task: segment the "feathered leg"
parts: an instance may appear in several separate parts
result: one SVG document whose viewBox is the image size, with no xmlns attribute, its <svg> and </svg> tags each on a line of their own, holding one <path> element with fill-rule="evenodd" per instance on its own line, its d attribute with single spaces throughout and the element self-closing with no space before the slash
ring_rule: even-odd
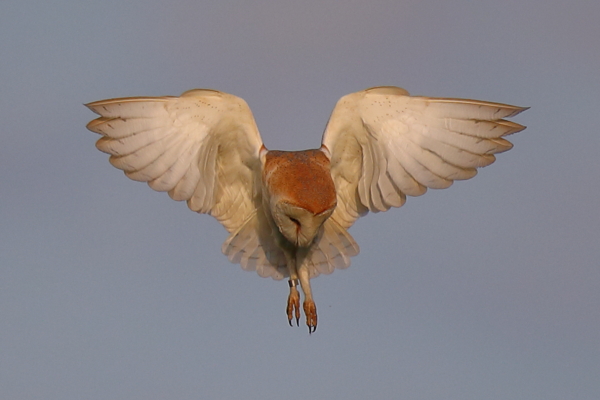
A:
<svg viewBox="0 0 600 400">
<path fill-rule="evenodd" d="M 298 281 L 298 276 L 296 264 L 296 259 L 295 254 L 291 255 L 286 252 L 286 256 L 289 273 L 290 277 L 288 282 L 290 287 L 290 293 L 288 297 L 287 305 L 286 312 L 287 310 L 288 322 L 291 327 L 292 325 L 292 319 L 295 315 L 296 325 L 299 326 L 300 312 L 300 297 L 299 293 L 297 289 Z"/>
<path fill-rule="evenodd" d="M 297 258 L 297 271 L 301 287 L 304 294 L 304 300 L 303 307 L 306 318 L 306 323 L 310 334 L 315 333 L 317 326 L 317 314 L 316 305 L 312 297 L 312 293 L 310 283 L 310 279 L 309 270 L 304 260 L 305 257 L 299 255 Z"/>
</svg>

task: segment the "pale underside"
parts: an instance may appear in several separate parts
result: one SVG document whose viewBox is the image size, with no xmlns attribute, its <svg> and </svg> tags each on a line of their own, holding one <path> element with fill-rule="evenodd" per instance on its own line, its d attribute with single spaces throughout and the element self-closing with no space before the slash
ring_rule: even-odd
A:
<svg viewBox="0 0 600 400">
<path fill-rule="evenodd" d="M 495 162 L 495 155 L 513 147 L 506 136 L 524 129 L 522 125 L 505 120 L 527 109 L 504 104 L 462 99 L 416 97 L 397 87 L 377 87 L 344 96 L 338 101 L 327 124 L 319 150 L 294 153 L 277 152 L 277 162 L 264 164 L 274 154 L 264 147 L 252 114 L 246 102 L 238 97 L 218 91 L 197 89 L 186 92 L 179 97 L 140 97 L 103 100 L 86 105 L 101 117 L 88 123 L 89 129 L 102 135 L 96 147 L 110 155 L 110 163 L 134 180 L 146 182 L 153 190 L 166 191 L 173 200 L 185 200 L 192 211 L 213 215 L 231 234 L 221 249 L 229 260 L 264 277 L 297 279 L 289 257 L 297 260 L 298 266 L 310 278 L 348 267 L 352 256 L 358 254 L 359 248 L 347 230 L 362 215 L 402 206 L 407 196 L 421 196 L 429 188 L 448 188 L 454 181 L 474 178 L 478 169 Z M 332 192 L 321 197 L 324 212 L 315 218 L 309 234 L 310 245 L 302 244 L 300 235 L 292 238 L 280 222 L 284 215 L 289 216 L 286 207 L 303 212 L 320 192 L 308 192 L 314 186 Z M 287 156 L 296 170 L 285 178 L 269 178 Z M 318 173 L 307 170 L 298 160 L 315 159 L 319 156 Z M 307 181 L 319 174 L 330 182 L 330 186 Z"/>
<path fill-rule="evenodd" d="M 370 211 L 377 212 L 403 205 L 407 196 L 420 196 L 429 188 L 447 188 L 455 181 L 474 177 L 478 169 L 495 161 L 494 155 L 513 147 L 504 137 L 524 129 L 522 125 L 504 120 L 521 112 L 525 108 L 474 100 L 412 97 L 402 89 L 394 87 L 379 87 L 343 96 L 335 107 L 321 141 L 331 158 L 331 173 L 337 193 L 337 208 L 325 224 L 307 258 L 311 277 L 350 266 L 350 257 L 358 253 L 358 247 L 346 229 L 359 217 Z M 252 114 L 245 101 L 233 95 L 211 90 L 191 90 L 178 97 L 144 97 L 113 99 L 89 103 L 88 108 L 102 116 L 88 124 L 89 129 L 104 136 L 97 141 L 97 148 L 111 155 L 110 163 L 134 180 L 147 182 L 155 190 L 168 192 L 171 198 L 186 201 L 191 210 L 212 215 L 231 233 L 222 249 L 231 262 L 240 263 L 243 269 L 257 272 L 260 276 L 281 279 L 287 276 L 286 260 L 274 237 L 273 229 L 267 222 L 269 211 L 265 212 L 262 198 L 260 153 L 262 142 Z"/>
</svg>

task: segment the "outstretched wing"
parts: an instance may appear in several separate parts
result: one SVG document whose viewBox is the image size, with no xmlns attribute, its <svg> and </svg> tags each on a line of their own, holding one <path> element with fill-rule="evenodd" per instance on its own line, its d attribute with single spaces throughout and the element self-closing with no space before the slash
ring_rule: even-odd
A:
<svg viewBox="0 0 600 400">
<path fill-rule="evenodd" d="M 87 126 L 89 130 L 104 135 L 96 143 L 98 149 L 111 155 L 110 164 L 124 171 L 130 179 L 146 182 L 154 190 L 165 191 L 175 200 L 185 200 L 191 210 L 212 215 L 223 224 L 229 232 L 236 231 L 255 209 L 255 181 L 260 172 L 259 152 L 262 142 L 251 111 L 243 99 L 219 91 L 197 89 L 185 92 L 179 97 L 139 97 L 110 99 L 90 103 L 85 105 L 101 117 L 90 122 Z"/>
<path fill-rule="evenodd" d="M 232 234 L 222 249 L 233 262 L 240 263 L 243 269 L 256 271 L 262 276 L 271 276 L 276 279 L 283 277 L 281 259 L 285 258 L 273 239 L 262 208 L 260 182 L 261 164 L 259 154 L 262 147 L 262 142 L 251 111 L 243 99 L 226 93 L 211 90 L 198 89 L 185 92 L 179 97 L 140 97 L 103 100 L 86 105 L 101 117 L 88 123 L 87 128 L 104 136 L 97 141 L 97 148 L 111 155 L 110 164 L 124 171 L 130 179 L 146 182 L 153 190 L 166 191 L 173 200 L 186 201 L 191 210 L 212 215 Z M 239 231 L 261 240 L 249 240 L 241 244 L 237 239 L 235 251 L 225 246 L 239 236 Z M 234 257 L 231 253 L 236 252 L 254 256 Z"/>
<path fill-rule="evenodd" d="M 331 172 L 336 186 L 338 205 L 332 217 L 342 226 L 346 228 L 352 225 L 356 219 L 370 211 L 374 212 L 385 211 L 392 207 L 400 207 L 406 200 L 406 195 L 417 196 L 424 194 L 428 188 L 447 188 L 456 180 L 470 179 L 477 174 L 477 168 L 487 166 L 495 161 L 494 154 L 509 150 L 513 145 L 502 137 L 526 129 L 522 125 L 502 119 L 514 116 L 527 109 L 510 105 L 465 99 L 414 97 L 403 89 L 395 87 L 376 87 L 342 97 L 334 109 L 324 133 L 322 143 L 331 154 Z"/>
</svg>

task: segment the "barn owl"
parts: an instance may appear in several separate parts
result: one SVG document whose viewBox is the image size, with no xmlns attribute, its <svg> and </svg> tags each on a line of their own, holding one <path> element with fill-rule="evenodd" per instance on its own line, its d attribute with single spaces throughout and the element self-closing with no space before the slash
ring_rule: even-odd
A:
<svg viewBox="0 0 600 400">
<path fill-rule="evenodd" d="M 404 205 L 407 196 L 421 196 L 429 188 L 447 188 L 456 180 L 466 180 L 475 176 L 479 168 L 495 162 L 495 154 L 509 150 L 513 145 L 503 137 L 526 128 L 522 125 L 505 120 L 527 109 L 510 105 L 475 100 L 410 96 L 408 92 L 398 87 L 376 87 L 343 96 L 333 110 L 318 149 L 299 151 L 271 151 L 264 146 L 251 111 L 243 99 L 227 93 L 204 89 L 189 90 L 180 96 L 118 98 L 93 102 L 85 105 L 100 117 L 90 122 L 86 128 L 103 136 L 95 143 L 98 149 L 110 155 L 109 162 L 132 180 L 146 182 L 154 190 L 167 192 L 172 199 L 185 202 L 192 211 L 209 214 L 217 219 L 230 234 L 221 249 L 231 262 L 240 264 L 242 268 L 276 280 L 287 278 L 290 290 L 286 309 L 288 323 L 299 325 L 300 301 L 299 285 L 304 295 L 303 309 L 310 334 L 317 328 L 317 313 L 309 279 L 350 266 L 350 257 L 358 255 L 359 247 L 348 231 L 355 221 L 369 212 L 380 212 Z"/>
</svg>

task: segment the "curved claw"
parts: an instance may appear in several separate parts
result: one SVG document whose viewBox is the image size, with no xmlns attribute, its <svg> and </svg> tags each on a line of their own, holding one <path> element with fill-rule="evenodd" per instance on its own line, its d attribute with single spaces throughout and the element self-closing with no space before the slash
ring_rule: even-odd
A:
<svg viewBox="0 0 600 400">
<path fill-rule="evenodd" d="M 317 326 L 317 314 L 315 302 L 311 300 L 305 300 L 303 306 L 306 317 L 306 321 L 308 328 L 310 334 L 315 333 Z"/>
<path fill-rule="evenodd" d="M 288 318 L 288 322 L 290 326 L 293 326 L 292 322 L 292 318 L 295 317 L 297 326 L 299 326 L 300 312 L 300 298 L 298 290 L 294 287 L 291 287 L 286 309 Z"/>
</svg>

